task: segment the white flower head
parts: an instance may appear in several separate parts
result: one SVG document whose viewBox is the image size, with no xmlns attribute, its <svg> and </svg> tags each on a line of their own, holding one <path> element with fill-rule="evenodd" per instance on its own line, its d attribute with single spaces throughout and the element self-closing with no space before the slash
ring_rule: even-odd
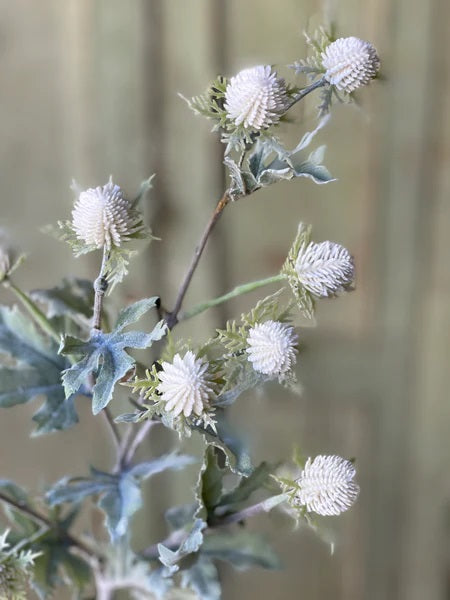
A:
<svg viewBox="0 0 450 600">
<path fill-rule="evenodd" d="M 339 90 L 350 93 L 358 88 L 367 84 L 376 76 L 380 66 L 380 61 L 376 50 L 372 44 L 368 42 L 355 37 L 349 37 L 345 38 L 340 38 L 328 45 L 322 53 L 322 62 L 323 66 L 326 70 L 325 75 L 325 79 Z"/>
<path fill-rule="evenodd" d="M 289 100 L 284 79 L 278 77 L 276 72 L 272 71 L 271 66 L 265 66 L 261 65 L 240 71 L 237 75 L 231 78 L 226 90 L 224 107 L 229 117 L 237 127 L 242 124 L 245 128 L 252 128 L 258 130 L 264 129 L 278 122 L 281 116 L 288 108 Z"/>
<path fill-rule="evenodd" d="M 295 264 L 295 269 L 298 277 L 302 285 L 310 292 L 319 297 L 327 297 L 332 296 L 348 288 L 352 283 L 354 279 L 354 263 L 352 257 L 346 248 L 339 244 L 329 241 L 325 241 L 320 243 L 311 242 L 301 246 Z"/>
<path fill-rule="evenodd" d="M 80 193 L 72 212 L 72 226 L 77 238 L 88 245 L 97 248 L 105 247 L 109 249 L 113 246 L 120 246 L 123 242 L 128 241 L 130 236 L 138 230 L 141 219 L 139 214 L 134 210 L 131 202 L 124 197 L 121 188 L 113 183 L 111 179 L 108 183 L 102 187 L 90 188 Z"/>
<path fill-rule="evenodd" d="M 202 415 L 209 407 L 209 402 L 214 396 L 214 385 L 208 372 L 209 363 L 197 358 L 192 351 L 187 351 L 183 358 L 179 354 L 175 355 L 172 363 L 162 361 L 162 370 L 158 375 L 160 382 L 156 389 L 161 395 L 161 400 L 165 402 L 165 410 L 178 417 L 182 412 L 186 418 L 193 413 L 198 416 Z"/>
<path fill-rule="evenodd" d="M 327 456 L 319 455 L 313 459 L 308 459 L 300 476 L 296 481 L 297 488 L 294 498 L 295 505 L 305 506 L 308 512 L 312 512 L 326 516 L 337 515 L 349 509 L 357 500 L 360 489 L 354 478 L 356 474 L 356 470 L 351 462 L 339 456 Z"/>
<path fill-rule="evenodd" d="M 298 336 L 296 335 L 292 326 L 281 322 L 270 320 L 257 324 L 249 330 L 247 341 L 248 345 L 247 351 L 248 355 L 248 359 L 252 364 L 255 371 L 271 376 L 283 376 L 291 369 L 296 362 L 296 357 Z"/>
</svg>

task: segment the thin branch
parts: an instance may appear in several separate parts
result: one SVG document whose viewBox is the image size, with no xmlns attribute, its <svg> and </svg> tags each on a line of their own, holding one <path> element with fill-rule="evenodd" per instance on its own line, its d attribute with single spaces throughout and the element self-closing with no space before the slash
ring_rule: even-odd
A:
<svg viewBox="0 0 450 600">
<path fill-rule="evenodd" d="M 58 529 L 57 524 L 53 522 L 44 515 L 40 513 L 25 503 L 9 497 L 0 491 L 0 500 L 26 515 L 30 517 L 41 525 L 49 529 Z M 97 559 L 96 553 L 83 542 L 65 530 L 63 534 L 64 539 L 81 552 L 90 563 L 93 559 Z"/>
<path fill-rule="evenodd" d="M 119 462 L 124 465 L 129 465 L 132 461 L 136 452 L 139 447 L 143 442 L 147 436 L 151 428 L 159 423 L 158 421 L 147 420 L 143 422 L 140 426 L 136 428 L 136 432 L 134 436 L 130 438 L 129 442 L 127 446 L 122 452 L 122 456 Z"/>
<path fill-rule="evenodd" d="M 119 433 L 118 428 L 116 424 L 108 406 L 106 406 L 102 412 L 104 416 L 110 430 L 117 450 L 121 447 L 121 437 Z"/>
<path fill-rule="evenodd" d="M 194 252 L 193 258 L 179 289 L 173 310 L 167 314 L 166 319 L 169 330 L 175 326 L 178 321 L 178 314 L 181 308 L 183 301 L 207 242 L 210 235 L 213 229 L 220 217 L 223 211 L 229 202 L 230 198 L 227 190 L 218 203 L 212 215 Z"/>
<path fill-rule="evenodd" d="M 273 283 L 282 281 L 286 278 L 285 275 L 279 274 L 271 277 L 237 286 L 228 293 L 195 306 L 181 315 L 180 320 L 186 320 L 195 316 L 207 310 L 212 307 L 219 305 L 233 298 L 250 292 L 259 288 Z"/>
<path fill-rule="evenodd" d="M 304 88 L 294 97 L 292 101 L 289 105 L 287 109 L 288 110 L 298 102 L 308 95 L 310 93 L 315 90 L 328 84 L 327 80 L 323 77 L 310 85 Z"/>
</svg>

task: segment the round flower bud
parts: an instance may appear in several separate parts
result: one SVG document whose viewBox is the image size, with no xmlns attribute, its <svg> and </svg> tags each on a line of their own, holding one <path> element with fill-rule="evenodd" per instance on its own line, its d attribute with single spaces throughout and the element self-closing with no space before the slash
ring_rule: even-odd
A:
<svg viewBox="0 0 450 600">
<path fill-rule="evenodd" d="M 293 327 L 287 324 L 271 320 L 257 324 L 250 329 L 247 340 L 248 346 L 247 351 L 248 355 L 248 360 L 252 363 L 254 370 L 260 373 L 271 376 L 281 376 L 287 373 L 296 362 L 296 356 L 298 336 L 295 333 Z"/>
<path fill-rule="evenodd" d="M 308 245 L 301 247 L 296 261 L 295 268 L 298 277 L 302 285 L 313 294 L 319 297 L 325 297 L 332 296 L 339 292 L 344 290 L 352 284 L 354 277 L 354 263 L 352 257 L 346 248 L 339 244 L 328 241 L 318 243 L 310 242 Z"/>
<path fill-rule="evenodd" d="M 85 191 L 81 192 L 72 212 L 72 223 L 73 229 L 78 239 L 83 241 L 89 246 L 93 246 L 97 248 L 119 246 L 125 241 L 137 230 L 137 225 L 140 220 L 130 201 L 124 198 L 122 190 L 110 180 L 104 187 L 90 188 Z"/>
<path fill-rule="evenodd" d="M 238 126 L 242 124 L 246 128 L 252 128 L 257 130 L 264 129 L 278 122 L 282 114 L 287 110 L 289 103 L 284 79 L 278 78 L 276 72 L 273 72 L 270 66 L 257 66 L 243 70 L 231 79 L 226 89 L 224 107 L 230 119 Z"/>
<path fill-rule="evenodd" d="M 325 79 L 339 90 L 349 93 L 364 85 L 368 84 L 376 75 L 380 67 L 380 61 L 374 46 L 368 42 L 355 37 L 348 37 L 346 38 L 340 38 L 328 45 L 322 53 L 322 62 L 323 66 L 326 70 L 325 75 Z"/>
<path fill-rule="evenodd" d="M 300 476 L 296 481 L 297 489 L 294 496 L 294 504 L 306 507 L 307 511 L 326 516 L 337 515 L 347 510 L 354 504 L 358 497 L 360 489 L 354 478 L 356 474 L 356 470 L 351 462 L 339 456 L 327 456 L 319 455 L 312 460 L 308 459 Z"/>
<path fill-rule="evenodd" d="M 162 370 L 158 375 L 160 382 L 156 389 L 161 395 L 161 400 L 165 402 L 165 408 L 167 412 L 172 412 L 175 417 L 183 413 L 186 418 L 193 413 L 199 417 L 209 406 L 209 399 L 214 396 L 214 391 L 210 376 L 207 371 L 209 363 L 195 357 L 194 352 L 188 351 L 183 358 L 178 354 L 174 355 L 173 363 L 162 362 Z"/>
</svg>

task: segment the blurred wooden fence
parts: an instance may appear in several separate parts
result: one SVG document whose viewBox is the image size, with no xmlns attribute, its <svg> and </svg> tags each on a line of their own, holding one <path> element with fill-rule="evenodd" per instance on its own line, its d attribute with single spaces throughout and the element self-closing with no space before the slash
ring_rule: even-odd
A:
<svg viewBox="0 0 450 600">
<path fill-rule="evenodd" d="M 450 222 L 450 92 L 448 40 L 450 5 L 439 0 L 368 0 L 364 3 L 342 0 L 325 8 L 334 12 L 340 33 L 373 40 L 382 58 L 385 79 L 361 93 L 362 111 L 338 107 L 327 132 L 328 164 L 339 181 L 323 188 L 306 181 L 276 186 L 226 210 L 186 303 L 222 292 L 235 284 L 273 273 L 281 263 L 300 219 L 314 224 L 315 238 L 340 240 L 356 255 L 359 288 L 351 295 L 320 306 L 318 328 L 305 330 L 299 375 L 306 389 L 302 399 L 283 396 L 271 388 L 263 398 L 252 398 L 239 409 L 261 459 L 287 456 L 295 440 L 308 453 L 328 452 L 357 457 L 362 489 L 360 504 L 339 522 L 339 541 L 335 556 L 329 556 L 326 547 L 306 532 L 275 536 L 288 568 L 282 573 L 235 574 L 224 568 L 225 598 L 265 598 L 317 600 L 444 600 L 450 598 L 448 501 L 450 496 L 449 388 L 450 310 L 449 226 Z M 219 72 L 233 73 L 245 65 L 261 63 L 289 64 L 305 53 L 301 32 L 311 19 L 320 23 L 321 5 L 311 0 L 184 0 L 0 0 L 0 105 L 1 225 L 12 230 L 31 257 L 19 276 L 30 288 L 50 285 L 69 272 L 94 277 L 95 259 L 72 262 L 68 251 L 37 232 L 37 227 L 64 217 L 70 209 L 69 183 L 73 176 L 84 185 L 98 185 L 111 174 L 131 193 L 149 173 L 157 171 L 156 185 L 146 209 L 156 233 L 164 239 L 142 254 L 130 279 L 128 299 L 158 293 L 170 303 L 198 235 L 224 185 L 219 148 L 205 123 L 191 115 L 177 94 L 196 95 Z M 30 407 L 3 412 L 0 428 L 0 475 L 37 486 L 85 468 L 94 452 L 107 465 L 110 449 L 96 432 L 101 425 L 82 409 L 82 423 L 64 437 L 64 461 L 59 457 L 61 436 L 28 440 Z M 224 311 L 202 317 L 189 332 L 200 338 L 226 316 Z M 290 138 L 293 143 L 312 122 L 313 105 L 309 103 Z M 169 492 L 151 501 L 154 511 L 167 505 Z M 248 306 L 255 298 L 243 299 L 229 307 L 235 311 Z M 153 536 L 161 527 L 148 521 Z"/>
</svg>

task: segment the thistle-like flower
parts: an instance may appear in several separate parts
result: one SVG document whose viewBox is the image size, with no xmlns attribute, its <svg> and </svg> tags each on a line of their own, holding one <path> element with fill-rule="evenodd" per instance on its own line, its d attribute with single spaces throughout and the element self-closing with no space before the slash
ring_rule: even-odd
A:
<svg viewBox="0 0 450 600">
<path fill-rule="evenodd" d="M 123 242 L 128 241 L 131 235 L 139 230 L 141 226 L 141 216 L 134 210 L 131 202 L 124 197 L 121 188 L 113 183 L 111 179 L 104 187 L 90 188 L 85 191 L 81 192 L 72 212 L 72 224 L 76 237 L 90 247 L 101 248 L 105 246 L 108 250 L 113 246 L 119 247 Z"/>
<path fill-rule="evenodd" d="M 348 37 L 346 38 L 340 38 L 328 45 L 322 53 L 322 63 L 326 71 L 324 76 L 327 81 L 333 85 L 339 90 L 350 93 L 358 88 L 367 84 L 376 76 L 380 66 L 380 61 L 374 46 L 368 42 L 355 37 Z"/>
<path fill-rule="evenodd" d="M 357 472 L 350 461 L 338 456 L 327 456 L 319 455 L 312 460 L 308 459 L 300 476 L 295 482 L 297 488 L 294 495 L 294 503 L 298 506 L 305 506 L 308 512 L 313 512 L 326 516 L 337 515 L 347 510 L 354 504 L 358 497 L 360 489 L 354 478 Z"/>
<path fill-rule="evenodd" d="M 192 351 L 188 351 L 183 358 L 178 354 L 174 355 L 173 363 L 162 361 L 162 370 L 158 375 L 160 382 L 156 389 L 161 395 L 161 400 L 165 402 L 165 410 L 178 417 L 182 412 L 186 418 L 193 413 L 199 417 L 209 406 L 209 402 L 214 396 L 214 386 L 208 371 L 209 363 L 197 358 Z"/>
<path fill-rule="evenodd" d="M 231 78 L 226 90 L 224 107 L 229 117 L 236 126 L 242 125 L 246 128 L 252 128 L 258 130 L 264 129 L 278 122 L 281 116 L 288 108 L 289 100 L 284 79 L 278 77 L 276 72 L 272 71 L 272 67 L 262 65 L 240 71 L 237 75 Z"/>
<path fill-rule="evenodd" d="M 295 265 L 295 270 L 302 285 L 310 292 L 319 297 L 328 297 L 346 289 L 352 284 L 354 277 L 354 263 L 352 257 L 346 248 L 339 244 L 329 241 L 325 241 L 320 243 L 311 242 L 301 247 L 298 254 Z"/>
<path fill-rule="evenodd" d="M 247 351 L 248 355 L 248 360 L 252 363 L 254 370 L 260 373 L 271 376 L 284 376 L 292 367 L 296 361 L 296 357 L 298 336 L 296 335 L 292 326 L 278 321 L 269 320 L 263 323 L 259 323 L 250 329 L 247 340 L 248 346 Z"/>
</svg>

